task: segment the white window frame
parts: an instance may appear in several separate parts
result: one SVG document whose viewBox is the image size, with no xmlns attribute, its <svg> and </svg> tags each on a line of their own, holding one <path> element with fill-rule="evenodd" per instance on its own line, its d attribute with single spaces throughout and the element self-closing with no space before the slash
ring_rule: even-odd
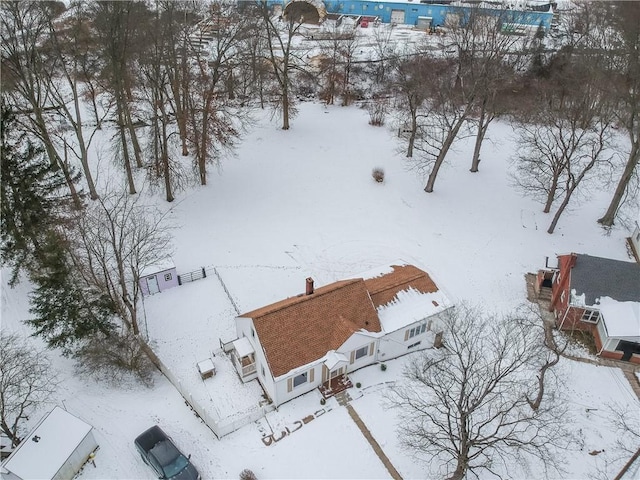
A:
<svg viewBox="0 0 640 480">
<path fill-rule="evenodd" d="M 599 320 L 600 316 L 600 311 L 596 309 L 586 308 L 585 308 L 581 318 L 581 321 L 586 323 L 593 324 L 597 324 Z"/>
<path fill-rule="evenodd" d="M 369 345 L 356 349 L 355 354 L 355 360 L 368 356 L 369 349 Z"/>
<path fill-rule="evenodd" d="M 426 323 L 422 323 L 424 324 L 417 325 L 416 327 L 410 329 L 408 338 L 412 338 L 425 332 L 427 327 Z"/>
<path fill-rule="evenodd" d="M 296 388 L 307 383 L 308 381 L 308 372 L 304 372 L 294 377 L 293 378 L 293 388 Z M 298 382 L 298 379 L 303 379 L 303 381 Z"/>
<path fill-rule="evenodd" d="M 170 273 L 166 273 L 164 276 L 164 280 L 167 281 L 167 282 L 172 280 L 172 274 Z"/>
</svg>

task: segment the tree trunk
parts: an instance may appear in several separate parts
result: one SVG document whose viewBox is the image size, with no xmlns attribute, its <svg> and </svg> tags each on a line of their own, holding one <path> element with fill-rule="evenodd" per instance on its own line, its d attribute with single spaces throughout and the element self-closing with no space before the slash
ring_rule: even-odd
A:
<svg viewBox="0 0 640 480">
<path fill-rule="evenodd" d="M 126 137 L 122 107 L 122 99 L 120 93 L 116 93 L 116 105 L 119 131 L 121 142 L 121 146 L 123 153 L 123 160 L 130 194 L 135 194 L 136 190 L 131 167 L 131 163 L 128 148 Z"/>
<path fill-rule="evenodd" d="M 283 116 L 283 122 L 282 129 L 287 131 L 290 127 L 289 122 L 289 103 L 288 80 L 285 76 L 285 80 L 283 84 L 282 94 L 283 94 L 282 100 Z"/>
<path fill-rule="evenodd" d="M 202 127 L 201 138 L 197 148 L 199 152 L 197 155 L 198 167 L 200 182 L 203 186 L 207 184 L 206 166 L 208 139 L 208 114 L 210 106 L 210 101 L 211 97 L 209 96 L 205 103 L 202 114 Z"/>
<path fill-rule="evenodd" d="M 172 202 L 175 198 L 172 193 L 171 176 L 168 151 L 169 147 L 167 128 L 168 119 L 165 110 L 164 103 L 164 99 L 161 93 L 160 98 L 160 110 L 162 115 L 161 124 L 161 134 L 162 168 L 163 169 L 166 198 L 167 202 Z"/>
<path fill-rule="evenodd" d="M 424 191 L 428 193 L 432 193 L 434 188 L 436 178 L 439 170 L 452 144 L 456 137 L 459 130 L 466 119 L 466 115 L 462 115 L 456 122 L 453 128 L 449 132 L 446 138 L 435 162 L 432 170 L 428 178 Z"/>
<path fill-rule="evenodd" d="M 14 449 L 15 448 L 21 443 L 22 439 L 18 437 L 14 430 L 9 427 L 4 419 L 2 419 L 0 425 L 4 434 L 8 435 L 7 436 L 11 441 L 11 445 Z"/>
<path fill-rule="evenodd" d="M 34 108 L 35 120 L 36 125 L 39 132 L 50 162 L 50 164 L 56 171 L 60 166 L 61 160 L 55 148 L 47 130 L 46 125 L 47 125 L 42 115 L 42 111 L 38 108 Z"/>
<path fill-rule="evenodd" d="M 554 352 L 556 357 L 552 360 L 544 362 L 546 363 L 541 367 L 538 377 L 538 388 L 536 397 L 533 401 L 527 397 L 527 401 L 532 409 L 532 410 L 537 411 L 540 406 L 544 396 L 545 386 L 545 377 L 546 373 L 550 368 L 554 366 L 559 362 L 560 356 L 557 352 Z"/>
<path fill-rule="evenodd" d="M 554 175 L 550 189 L 548 193 L 544 208 L 543 209 L 543 213 L 549 213 L 556 195 L 558 181 L 558 177 L 554 173 Z"/>
<path fill-rule="evenodd" d="M 468 469 L 468 460 L 463 454 L 459 454 L 455 471 L 453 473 L 447 480 L 463 480 L 465 476 Z"/>
<path fill-rule="evenodd" d="M 486 100 L 482 105 L 480 117 L 479 121 L 479 125 L 475 143 L 474 150 L 470 172 L 476 173 L 479 169 L 480 157 L 480 153 L 484 138 L 489 125 L 491 121 L 491 117 L 486 114 Z"/>
<path fill-rule="evenodd" d="M 88 154 L 82 130 L 82 120 L 79 102 L 79 97 L 75 80 L 71 84 L 73 93 L 75 114 L 76 115 L 75 126 L 76 135 L 80 151 L 80 158 L 85 178 L 88 186 L 90 199 L 95 201 L 98 197 L 95 185 L 88 162 Z"/>
<path fill-rule="evenodd" d="M 406 156 L 409 158 L 412 158 L 417 132 L 417 109 L 411 108 L 411 131 L 409 139 L 407 152 Z"/>
<path fill-rule="evenodd" d="M 142 152 L 132 120 L 131 113 L 128 102 L 124 102 L 124 109 L 126 125 L 129 132 L 129 134 L 133 148 L 136 165 L 139 169 L 143 167 L 142 156 Z"/>
<path fill-rule="evenodd" d="M 633 175 L 635 169 L 640 162 L 640 139 L 636 139 L 636 141 L 632 143 L 632 148 L 626 165 L 621 178 L 618 184 L 606 213 L 597 221 L 604 226 L 613 226 L 617 212 L 629 182 Z"/>
<path fill-rule="evenodd" d="M 77 210 L 82 210 L 83 206 L 74 184 L 68 165 L 67 158 L 67 146 L 65 142 L 64 157 L 65 157 L 63 161 L 60 161 L 60 166 L 64 176 L 66 182 L 69 188 L 74 207 Z"/>
<path fill-rule="evenodd" d="M 564 210 L 568 204 L 572 193 L 575 188 L 575 184 L 572 188 L 568 189 L 563 200 L 556 213 L 546 233 L 552 234 L 553 233 L 558 222 Z"/>
</svg>

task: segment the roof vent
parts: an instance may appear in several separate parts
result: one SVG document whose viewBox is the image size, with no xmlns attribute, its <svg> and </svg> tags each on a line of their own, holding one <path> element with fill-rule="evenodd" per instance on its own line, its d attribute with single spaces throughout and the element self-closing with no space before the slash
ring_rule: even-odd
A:
<svg viewBox="0 0 640 480">
<path fill-rule="evenodd" d="M 306 295 L 310 295 L 314 293 L 314 282 L 313 278 L 309 277 L 306 280 Z"/>
</svg>

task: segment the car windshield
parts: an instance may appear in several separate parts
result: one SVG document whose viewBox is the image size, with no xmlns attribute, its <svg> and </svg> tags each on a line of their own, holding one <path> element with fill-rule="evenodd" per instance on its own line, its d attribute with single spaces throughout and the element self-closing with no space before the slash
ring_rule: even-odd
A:
<svg viewBox="0 0 640 480">
<path fill-rule="evenodd" d="M 166 478 L 171 478 L 175 476 L 185 468 L 188 464 L 188 459 L 182 455 L 178 455 L 170 464 L 164 466 L 164 473 Z"/>
</svg>

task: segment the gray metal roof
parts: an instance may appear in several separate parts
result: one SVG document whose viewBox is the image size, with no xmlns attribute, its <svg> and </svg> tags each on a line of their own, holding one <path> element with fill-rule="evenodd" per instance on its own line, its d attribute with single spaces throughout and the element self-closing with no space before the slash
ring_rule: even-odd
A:
<svg viewBox="0 0 640 480">
<path fill-rule="evenodd" d="M 585 294 L 585 305 L 594 305 L 597 298 L 607 296 L 618 301 L 640 301 L 640 264 L 632 262 L 621 261 L 581 254 L 577 254 L 577 259 L 575 265 L 571 271 L 571 289 L 575 289 L 577 295 Z"/>
</svg>

